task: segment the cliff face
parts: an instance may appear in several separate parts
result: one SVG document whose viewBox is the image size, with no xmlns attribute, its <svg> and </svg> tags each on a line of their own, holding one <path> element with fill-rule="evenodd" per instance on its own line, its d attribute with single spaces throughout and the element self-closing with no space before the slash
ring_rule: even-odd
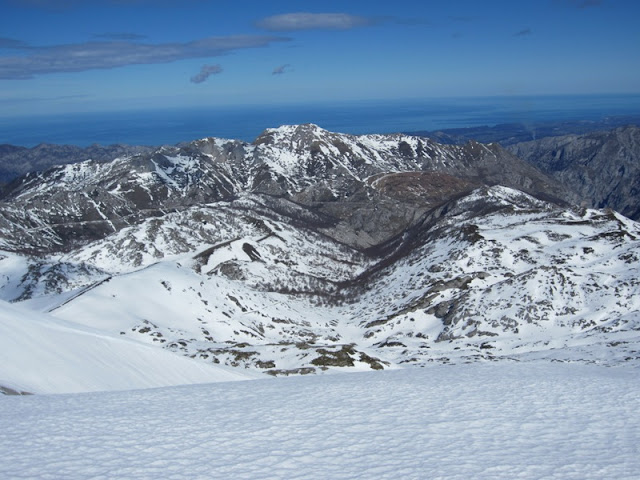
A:
<svg viewBox="0 0 640 480">
<path fill-rule="evenodd" d="M 640 128 L 636 126 L 628 126 L 605 132 L 597 132 L 584 135 L 572 135 L 544 138 L 539 140 L 520 143 L 507 147 L 509 151 L 556 179 L 577 195 L 587 206 L 599 208 L 611 208 L 632 219 L 640 220 Z"/>
</svg>

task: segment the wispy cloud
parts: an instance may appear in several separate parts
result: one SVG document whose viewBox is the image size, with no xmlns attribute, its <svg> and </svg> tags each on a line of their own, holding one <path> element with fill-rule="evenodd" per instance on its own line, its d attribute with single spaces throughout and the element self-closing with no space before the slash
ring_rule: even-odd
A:
<svg viewBox="0 0 640 480">
<path fill-rule="evenodd" d="M 291 65 L 289 64 L 284 64 L 277 67 L 272 71 L 272 75 L 280 75 L 286 73 L 290 71 Z"/>
<path fill-rule="evenodd" d="M 265 47 L 275 42 L 290 41 L 285 37 L 244 35 L 244 36 L 211 37 L 183 43 L 152 44 L 122 41 L 104 42 L 91 42 L 43 47 L 27 47 L 25 51 L 26 55 L 0 56 L 0 79 L 28 79 L 38 75 L 66 72 L 77 72 L 96 69 L 110 69 L 130 65 L 167 63 L 184 59 L 214 57 L 224 55 L 233 51 L 250 48 Z"/>
<path fill-rule="evenodd" d="M 191 77 L 191 82 L 198 84 L 203 82 L 208 79 L 211 75 L 220 74 L 223 70 L 219 64 L 209 65 L 206 64 L 201 67 L 201 69 L 199 73 Z"/>
<path fill-rule="evenodd" d="M 532 34 L 533 33 L 531 29 L 529 28 L 525 28 L 513 34 L 513 36 L 527 36 Z"/>
<path fill-rule="evenodd" d="M 255 23 L 260 28 L 271 31 L 290 31 L 320 29 L 345 30 L 363 26 L 371 25 L 377 22 L 375 19 L 366 17 L 352 15 L 344 13 L 317 13 L 299 12 L 272 16 L 264 18 Z"/>
</svg>

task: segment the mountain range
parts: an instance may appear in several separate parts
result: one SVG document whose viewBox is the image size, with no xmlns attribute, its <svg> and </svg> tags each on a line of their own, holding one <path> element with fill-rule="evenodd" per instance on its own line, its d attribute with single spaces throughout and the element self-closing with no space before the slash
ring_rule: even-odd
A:
<svg viewBox="0 0 640 480">
<path fill-rule="evenodd" d="M 120 354 L 160 382 L 162 369 L 173 357 L 209 368 L 193 367 L 193 377 L 200 381 L 266 373 L 274 376 L 360 369 L 384 369 L 452 362 L 547 359 L 615 364 L 640 361 L 640 224 L 606 206 L 613 200 L 627 216 L 637 216 L 635 173 L 638 128 L 631 126 L 600 135 L 564 137 L 505 147 L 471 141 L 461 145 L 444 145 L 424 137 L 405 135 L 345 135 L 308 124 L 268 129 L 252 143 L 214 138 L 136 151 L 118 150 L 111 159 L 94 158 L 19 176 L 3 189 L 0 205 L 0 319 L 7 325 L 23 310 L 22 337 L 45 338 L 44 326 L 62 325 L 72 337 L 91 335 L 131 353 Z M 37 373 L 53 367 L 43 359 L 25 363 L 35 372 L 0 366 L 0 386 L 16 392 L 65 391 L 65 387 L 39 384 Z M 87 382 L 84 370 L 72 388 L 80 390 L 119 388 L 111 380 Z M 141 349 L 162 352 L 163 361 L 138 361 Z M 19 345 L 18 337 L 4 336 L 1 342 Z M 42 342 L 42 349 L 56 349 L 51 342 Z M 586 175 L 587 168 L 607 175 Z"/>
</svg>

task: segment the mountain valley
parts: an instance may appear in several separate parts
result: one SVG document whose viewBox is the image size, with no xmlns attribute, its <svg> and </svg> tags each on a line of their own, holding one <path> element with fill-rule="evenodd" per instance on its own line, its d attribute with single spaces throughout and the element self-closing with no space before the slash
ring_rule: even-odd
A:
<svg viewBox="0 0 640 480">
<path fill-rule="evenodd" d="M 640 225 L 613 210 L 588 208 L 580 192 L 567 188 L 553 168 L 538 169 L 497 144 L 442 145 L 425 138 L 402 135 L 344 135 L 307 124 L 268 129 L 252 143 L 212 138 L 94 161 L 90 160 L 27 174 L 11 182 L 0 200 L 0 309 L 8 320 L 22 310 L 35 337 L 47 322 L 110 339 L 113 344 L 138 346 L 219 370 L 193 375 L 214 380 L 225 375 L 286 375 L 423 366 L 432 363 L 553 360 L 615 365 L 640 362 Z M 9 390 L 39 392 L 38 382 L 1 370 L 0 385 Z"/>
</svg>

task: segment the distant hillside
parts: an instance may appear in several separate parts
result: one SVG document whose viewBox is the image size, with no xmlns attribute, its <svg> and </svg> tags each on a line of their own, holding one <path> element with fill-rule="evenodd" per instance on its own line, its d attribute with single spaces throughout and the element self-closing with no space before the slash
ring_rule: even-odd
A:
<svg viewBox="0 0 640 480">
<path fill-rule="evenodd" d="M 568 135 L 543 139 L 515 144 L 508 147 L 509 151 L 558 180 L 580 197 L 591 207 L 602 208 L 611 208 L 635 220 L 640 219 L 640 126 L 627 126 L 608 131 L 591 133 L 584 135 Z"/>
<path fill-rule="evenodd" d="M 0 144 L 0 156 L 11 154 L 17 152 L 23 152 L 28 149 L 25 147 L 17 146 L 6 144 Z"/>
<path fill-rule="evenodd" d="M 69 145 L 41 144 L 31 148 L 2 144 L 0 148 L 0 185 L 9 183 L 14 179 L 29 172 L 42 171 L 56 165 L 69 164 L 91 159 L 98 162 L 111 160 L 119 156 L 143 153 L 152 150 L 152 147 L 121 145 L 112 145 L 108 146 L 94 145 L 85 148 Z"/>
<path fill-rule="evenodd" d="M 427 137 L 440 143 L 460 145 L 470 140 L 474 140 L 483 143 L 490 143 L 497 142 L 504 146 L 550 137 L 562 136 L 572 134 L 581 135 L 596 131 L 609 130 L 622 126 L 631 125 L 640 125 L 640 115 L 620 116 L 608 117 L 599 121 L 590 121 L 586 120 L 559 122 L 538 122 L 501 124 L 493 126 L 484 126 L 446 129 L 435 131 L 422 131 L 408 132 L 409 134 Z"/>
</svg>

